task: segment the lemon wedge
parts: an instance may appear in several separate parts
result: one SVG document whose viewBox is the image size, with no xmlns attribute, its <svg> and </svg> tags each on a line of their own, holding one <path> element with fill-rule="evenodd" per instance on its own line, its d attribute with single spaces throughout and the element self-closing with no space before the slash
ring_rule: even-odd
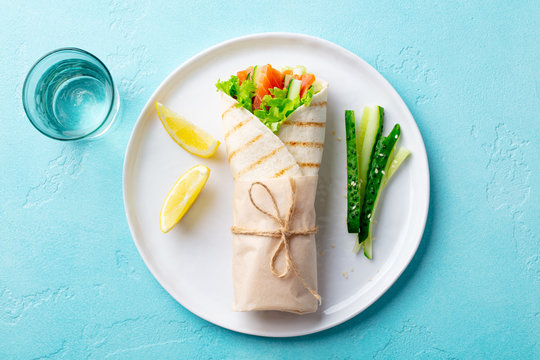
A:
<svg viewBox="0 0 540 360">
<path fill-rule="evenodd" d="M 183 117 L 176 113 L 159 102 L 156 102 L 156 109 L 161 122 L 167 132 L 173 139 L 178 144 L 187 151 L 195 155 L 205 158 L 212 156 L 216 151 L 220 144 L 221 143 L 208 133 L 190 122 Z"/>
<path fill-rule="evenodd" d="M 210 169 L 203 165 L 196 165 L 184 173 L 175 183 L 169 192 L 163 203 L 160 214 L 160 228 L 163 233 L 169 232 L 180 220 L 188 210 L 196 199 L 202 189 L 206 183 L 210 173 Z"/>
</svg>

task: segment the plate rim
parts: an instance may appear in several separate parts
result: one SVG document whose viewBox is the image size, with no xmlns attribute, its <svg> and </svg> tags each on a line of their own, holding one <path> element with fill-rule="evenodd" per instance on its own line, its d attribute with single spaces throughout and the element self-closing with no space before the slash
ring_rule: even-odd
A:
<svg viewBox="0 0 540 360">
<path fill-rule="evenodd" d="M 277 338 L 303 336 L 320 332 L 329 329 L 346 322 L 360 314 L 374 303 L 387 292 L 390 287 L 399 279 L 414 257 L 422 240 L 425 230 L 430 204 L 430 194 L 431 190 L 429 164 L 427 156 L 427 152 L 423 138 L 417 123 L 405 102 L 399 94 L 383 75 L 372 66 L 359 56 L 342 46 L 328 40 L 315 36 L 301 33 L 285 32 L 263 32 L 240 36 L 216 44 L 194 55 L 179 65 L 159 84 L 143 107 L 134 125 L 130 135 L 124 156 L 122 175 L 122 186 L 124 210 L 131 236 L 139 254 L 150 272 L 160 285 L 172 298 L 191 313 L 208 322 L 235 332 L 264 337 L 273 337 Z M 241 327 L 233 327 L 222 321 L 211 320 L 203 313 L 194 310 L 177 299 L 153 266 L 134 235 L 134 225 L 131 219 L 135 217 L 128 203 L 126 192 L 126 177 L 135 145 L 135 135 L 142 124 L 147 111 L 155 101 L 156 97 L 179 72 L 210 53 L 233 44 L 256 39 L 261 40 L 266 39 L 277 40 L 307 40 L 322 43 L 353 58 L 361 63 L 398 99 L 398 103 L 402 110 L 413 120 L 411 125 L 420 133 L 419 139 L 423 150 L 421 159 L 426 165 L 425 179 L 426 183 L 426 202 L 421 210 L 423 215 L 419 228 L 419 237 L 409 249 L 412 250 L 406 259 L 402 259 L 403 266 L 386 281 L 379 292 L 362 306 L 346 316 L 317 327 L 303 331 L 265 333 L 257 330 L 251 330 Z"/>
</svg>

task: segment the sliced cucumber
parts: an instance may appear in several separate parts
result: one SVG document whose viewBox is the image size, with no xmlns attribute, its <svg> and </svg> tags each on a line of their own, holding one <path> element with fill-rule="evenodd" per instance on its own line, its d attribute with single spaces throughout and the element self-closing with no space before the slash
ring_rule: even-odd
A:
<svg viewBox="0 0 540 360">
<path fill-rule="evenodd" d="M 377 143 L 372 159 L 368 176 L 368 182 L 365 189 L 365 194 L 360 217 L 360 228 L 358 238 L 358 243 L 368 242 L 364 244 L 364 255 L 370 259 L 372 258 L 372 227 L 379 199 L 383 189 L 387 182 L 385 178 L 388 163 L 393 153 L 400 135 L 400 127 L 397 123 L 388 136 L 380 139 Z"/>
<path fill-rule="evenodd" d="M 287 87 L 288 88 L 290 84 L 290 80 L 292 79 L 292 75 L 288 74 L 287 73 L 284 77 L 284 87 Z"/>
<path fill-rule="evenodd" d="M 387 163 L 380 190 L 377 198 L 374 205 L 374 213 L 377 208 L 380 194 L 384 189 L 391 178 L 403 162 L 403 161 L 407 159 L 410 154 L 409 150 L 405 148 L 400 148 L 396 154 L 394 154 L 395 150 L 395 146 L 390 156 Z M 363 243 L 364 254 L 368 259 L 372 259 L 373 255 L 372 247 L 373 239 L 370 228 L 370 232 L 368 237 Z M 362 245 L 357 242 L 356 245 Z"/>
<path fill-rule="evenodd" d="M 298 98 L 300 93 L 302 82 L 299 80 L 295 79 L 291 79 L 290 84 L 289 82 L 287 97 L 292 100 L 294 100 L 297 96 Z"/>
<path fill-rule="evenodd" d="M 349 233 L 359 233 L 361 202 L 359 201 L 358 192 L 359 187 L 358 184 L 357 153 L 355 112 L 351 110 L 345 110 L 345 117 L 346 142 L 347 154 L 347 227 Z"/>
<path fill-rule="evenodd" d="M 363 112 L 362 117 L 360 121 L 358 138 L 362 138 L 361 149 L 358 153 L 358 165 L 359 173 L 358 177 L 359 183 L 359 195 L 360 203 L 363 203 L 365 190 L 368 180 L 368 175 L 374 152 L 376 145 L 381 137 L 383 128 L 384 110 L 381 106 L 365 106 Z"/>
<path fill-rule="evenodd" d="M 387 166 L 385 177 L 385 184 L 389 181 L 394 174 L 403 162 L 408 158 L 411 153 L 408 149 L 404 148 L 400 148 L 393 158 L 391 158 Z"/>
<path fill-rule="evenodd" d="M 261 73 L 262 67 L 257 65 L 256 65 L 253 70 L 253 79 L 255 83 L 255 84 L 259 84 Z"/>
<path fill-rule="evenodd" d="M 361 119 L 356 120 L 356 129 L 357 151 L 358 174 L 359 184 L 359 203 L 362 204 L 364 191 L 367 180 L 367 166 L 365 170 L 362 170 L 362 162 L 363 146 L 365 138 L 369 116 L 366 115 L 366 109 L 364 109 Z"/>
</svg>

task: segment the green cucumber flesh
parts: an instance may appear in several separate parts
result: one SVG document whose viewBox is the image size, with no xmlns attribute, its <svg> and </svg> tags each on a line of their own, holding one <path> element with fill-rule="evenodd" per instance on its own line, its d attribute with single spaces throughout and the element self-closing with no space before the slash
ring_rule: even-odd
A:
<svg viewBox="0 0 540 360">
<path fill-rule="evenodd" d="M 369 169 L 375 148 L 377 143 L 381 137 L 383 128 L 384 110 L 382 107 L 376 106 L 365 106 L 359 126 L 359 137 L 362 138 L 362 143 L 361 150 L 358 154 L 359 184 L 360 187 L 359 192 L 360 199 L 363 201 L 364 194 L 368 179 L 368 175 Z"/>
<path fill-rule="evenodd" d="M 388 136 L 381 138 L 377 143 L 369 169 L 368 180 L 365 190 L 365 194 L 360 217 L 360 227 L 358 237 L 358 242 L 361 243 L 368 241 L 368 246 L 364 245 L 364 252 L 367 258 L 372 258 L 371 244 L 372 240 L 372 227 L 379 198 L 386 182 L 385 177 L 388 162 L 394 150 L 400 135 L 400 127 L 397 123 Z"/>
<path fill-rule="evenodd" d="M 347 227 L 349 233 L 358 233 L 359 229 L 360 219 L 361 202 L 359 201 L 358 192 L 359 188 L 358 183 L 357 154 L 356 128 L 355 113 L 351 110 L 345 110 L 346 149 L 347 151 Z"/>
<path fill-rule="evenodd" d="M 378 206 L 380 195 L 385 188 L 387 184 L 392 177 L 403 162 L 407 159 L 410 154 L 409 150 L 405 148 L 400 148 L 395 154 L 396 147 L 394 146 L 385 168 L 385 172 L 383 175 L 383 182 L 380 190 L 374 205 L 374 214 Z M 373 238 L 372 234 L 373 228 L 371 225 L 368 236 L 363 243 L 364 254 L 368 259 L 372 259 L 373 255 Z M 358 242 L 356 244 L 360 245 Z"/>
<path fill-rule="evenodd" d="M 385 184 L 388 182 L 395 173 L 400 166 L 410 155 L 411 154 L 409 150 L 405 148 L 400 148 L 396 154 L 390 160 L 387 166 L 385 177 Z"/>
<path fill-rule="evenodd" d="M 253 70 L 253 79 L 256 85 L 257 84 L 258 84 L 260 79 L 262 67 L 257 65 L 256 65 Z"/>
<path fill-rule="evenodd" d="M 284 77 L 284 87 L 287 87 L 288 88 L 290 84 L 290 80 L 292 79 L 292 75 L 288 74 L 287 73 Z"/>
<path fill-rule="evenodd" d="M 363 146 L 365 139 L 366 131 L 369 118 L 369 109 L 366 113 L 366 109 L 364 109 L 361 119 L 356 120 L 356 129 L 357 151 L 358 177 L 359 183 L 359 203 L 361 206 L 363 199 L 364 191 L 367 180 L 367 166 L 365 170 L 362 170 L 362 160 Z"/>
<path fill-rule="evenodd" d="M 394 154 L 396 148 L 394 147 L 387 163 L 380 190 L 374 205 L 374 214 L 378 206 L 380 195 L 386 186 L 388 182 L 395 173 L 402 163 L 407 159 L 410 154 L 409 150 L 405 148 L 400 148 L 396 154 Z M 372 259 L 373 255 L 373 239 L 372 232 L 373 228 L 374 227 L 370 226 L 369 235 L 363 243 L 364 254 L 368 259 Z"/>
<path fill-rule="evenodd" d="M 289 84 L 287 98 L 293 100 L 297 97 L 299 97 L 300 92 L 302 83 L 300 80 L 295 79 L 291 79 L 291 80 Z"/>
</svg>

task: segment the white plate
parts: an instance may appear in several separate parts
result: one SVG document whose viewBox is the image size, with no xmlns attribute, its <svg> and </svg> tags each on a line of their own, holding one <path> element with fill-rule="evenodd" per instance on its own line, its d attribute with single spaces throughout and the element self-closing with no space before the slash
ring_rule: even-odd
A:
<svg viewBox="0 0 540 360">
<path fill-rule="evenodd" d="M 195 56 L 179 67 L 162 83 L 149 100 L 136 123 L 126 152 L 123 179 L 125 210 L 134 241 L 147 266 L 158 281 L 178 302 L 195 314 L 215 324 L 236 331 L 256 335 L 281 337 L 302 335 L 317 332 L 344 322 L 367 308 L 389 288 L 409 264 L 421 240 L 427 216 L 429 199 L 429 174 L 426 152 L 419 130 L 407 107 L 392 86 L 372 67 L 356 55 L 328 41 L 306 35 L 282 33 L 266 33 L 237 38 L 215 46 Z M 329 82 L 328 111 L 324 154 L 321 168 L 316 207 L 319 231 L 317 235 L 318 257 L 319 291 L 323 298 L 323 305 L 317 313 L 306 315 L 272 312 L 237 313 L 231 311 L 232 293 L 231 266 L 232 180 L 226 158 L 219 107 L 219 98 L 214 85 L 219 78 L 225 79 L 237 71 L 251 65 L 267 63 L 275 65 L 305 65 L 309 71 Z M 356 237 L 346 231 L 346 163 L 344 121 L 344 109 L 356 109 L 358 117 L 364 104 L 378 104 L 385 108 L 385 134 L 397 121 L 402 125 L 401 145 L 410 149 L 413 153 L 384 191 L 375 230 L 374 260 L 370 261 L 351 252 Z M 196 202 L 179 224 L 168 234 L 161 233 L 158 220 L 162 201 L 177 178 L 189 168 L 200 163 L 207 165 L 211 170 L 210 178 Z M 162 128 L 155 109 L 155 101 L 160 101 L 195 122 L 221 140 L 222 144 L 213 158 L 203 159 L 189 154 L 179 147 Z"/>
</svg>

